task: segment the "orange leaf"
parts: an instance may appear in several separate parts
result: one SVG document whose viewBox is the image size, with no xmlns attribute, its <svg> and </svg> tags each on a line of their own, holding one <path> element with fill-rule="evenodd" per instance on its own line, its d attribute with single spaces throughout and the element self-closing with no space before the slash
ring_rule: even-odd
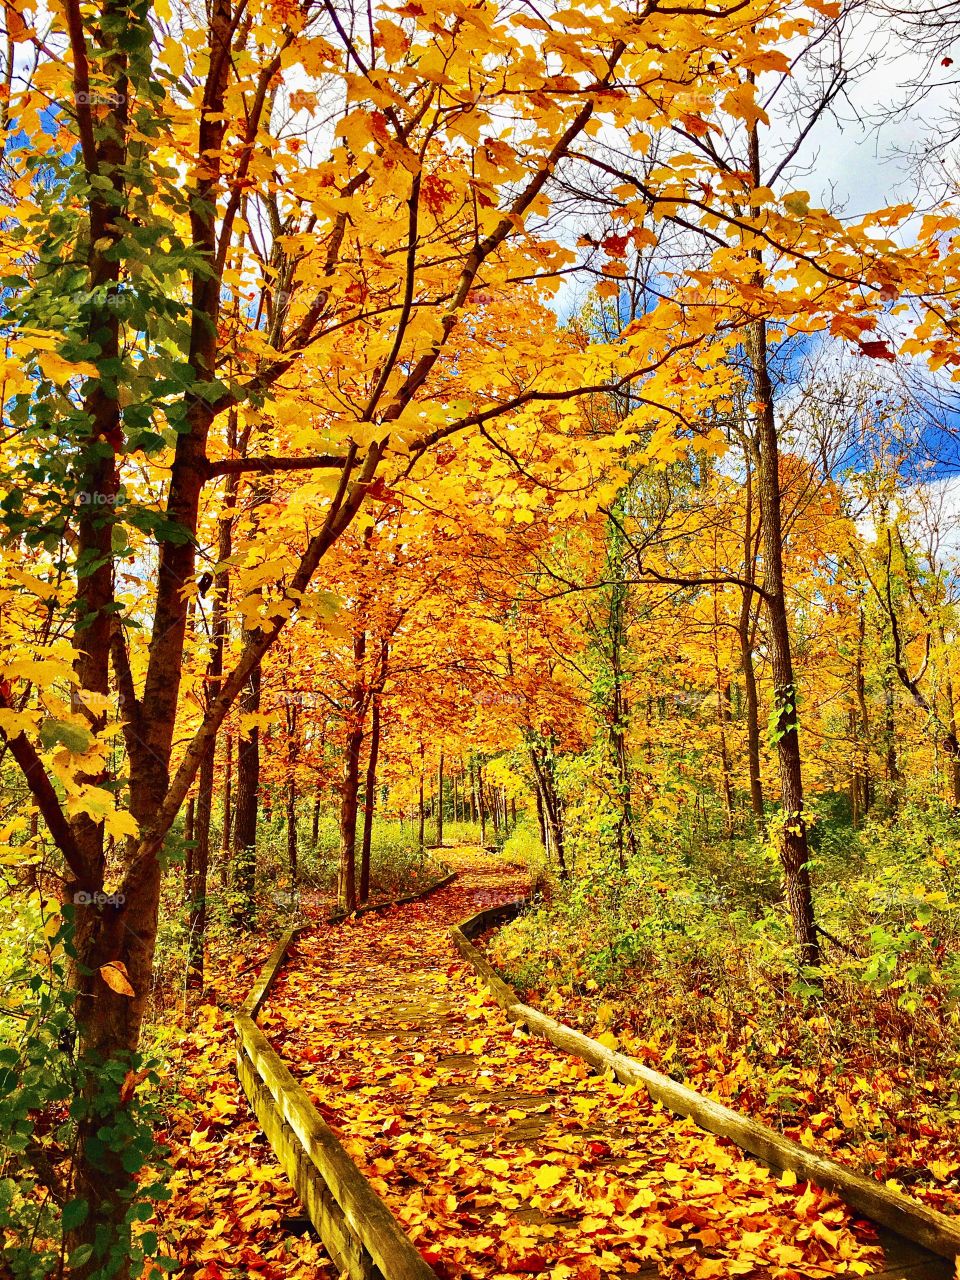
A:
<svg viewBox="0 0 960 1280">
<path fill-rule="evenodd" d="M 132 997 L 136 994 L 130 982 L 126 967 L 121 961 L 114 961 L 100 966 L 99 971 L 105 983 L 116 993 L 123 996 Z"/>
</svg>

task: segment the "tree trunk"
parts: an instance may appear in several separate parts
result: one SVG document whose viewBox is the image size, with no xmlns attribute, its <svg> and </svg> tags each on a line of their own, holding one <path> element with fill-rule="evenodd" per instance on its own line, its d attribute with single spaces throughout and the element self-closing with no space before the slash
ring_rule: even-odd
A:
<svg viewBox="0 0 960 1280">
<path fill-rule="evenodd" d="M 295 777 L 289 776 L 287 784 L 286 813 L 287 835 L 287 853 L 291 884 L 296 885 L 298 873 L 298 839 L 296 813 L 297 801 L 297 790 Z"/>
<path fill-rule="evenodd" d="M 321 799 L 319 791 L 314 796 L 312 819 L 311 840 L 311 848 L 316 851 L 319 839 L 319 828 L 321 812 Z"/>
<path fill-rule="evenodd" d="M 444 757 L 442 749 L 439 754 L 438 774 L 437 778 L 438 782 L 437 809 L 436 821 L 437 833 L 437 845 L 442 848 L 443 842 L 443 798 L 444 776 Z"/>
<path fill-rule="evenodd" d="M 222 817 L 221 850 L 224 855 L 228 854 L 231 847 L 232 825 L 232 791 L 233 735 L 228 733 L 225 738 L 224 785 Z"/>
<path fill-rule="evenodd" d="M 192 795 L 188 802 L 184 818 L 185 883 L 189 885 L 193 874 L 193 860 L 195 836 L 195 824 L 196 798 Z"/>
<path fill-rule="evenodd" d="M 363 724 L 355 721 L 347 736 L 341 785 L 339 869 L 337 896 L 338 910 L 344 912 L 354 912 L 357 906 L 356 883 L 356 838 L 361 754 L 363 737 Z"/>
<path fill-rule="evenodd" d="M 255 724 L 238 742 L 235 812 L 233 826 L 233 886 L 235 897 L 233 919 L 236 925 L 251 927 L 253 906 L 256 884 L 256 849 L 260 793 L 260 753 L 259 730 Z M 251 673 L 239 702 L 240 712 L 245 715 L 259 714 L 261 699 L 261 669 L 258 663 Z"/>
<path fill-rule="evenodd" d="M 339 873 L 338 878 L 338 910 L 352 912 L 357 908 L 356 881 L 356 837 L 359 800 L 360 770 L 366 708 L 366 687 L 364 681 L 367 641 L 366 630 L 360 629 L 354 635 L 353 649 L 355 680 L 352 690 L 341 785 Z"/>
<path fill-rule="evenodd" d="M 858 634 L 856 659 L 854 675 L 855 691 L 855 705 L 852 714 L 852 733 L 853 741 L 852 800 L 853 826 L 857 826 L 869 811 L 871 800 L 868 709 L 866 695 L 866 685 L 863 660 L 863 650 L 865 634 L 865 612 L 861 602 L 858 612 Z"/>
<path fill-rule="evenodd" d="M 940 624 L 939 629 L 939 640 L 945 663 L 945 680 L 944 689 L 947 709 L 946 722 L 948 732 L 945 738 L 950 772 L 950 787 L 951 801 L 954 807 L 960 807 L 960 755 L 956 750 L 950 751 L 950 743 L 958 743 L 958 727 L 954 686 L 949 664 L 950 655 L 944 627 Z"/>
<path fill-rule="evenodd" d="M 545 829 L 548 834 L 548 841 L 557 860 L 558 868 L 561 878 L 566 879 L 568 874 L 565 856 L 562 803 L 556 789 L 553 773 L 553 758 L 548 747 L 531 742 L 527 744 L 537 783 Z"/>
<path fill-rule="evenodd" d="M 380 705 L 378 697 L 374 697 L 372 705 L 370 746 L 365 783 L 365 792 L 361 855 L 359 901 L 364 906 L 369 900 L 372 838 L 372 833 L 376 799 L 376 780 L 380 740 Z"/>
<path fill-rule="evenodd" d="M 744 682 L 744 698 L 751 807 L 757 832 L 762 836 L 765 832 L 764 798 L 761 771 L 761 746 L 758 689 L 753 655 L 755 618 L 753 591 L 749 588 L 754 582 L 756 555 L 753 522 L 753 470 L 748 447 L 745 451 L 746 478 L 745 483 L 745 519 L 742 556 L 744 579 L 749 585 L 742 590 L 741 603 L 736 629 L 740 647 L 741 665 Z"/>
<path fill-rule="evenodd" d="M 197 811 L 197 839 L 193 873 L 188 884 L 189 909 L 187 989 L 202 990 L 204 978 L 210 838 L 215 777 L 216 734 L 205 749 L 198 774 Z M 223 673 L 223 656 L 228 627 L 227 608 L 229 592 L 229 569 L 223 567 L 214 578 L 209 652 L 206 675 L 207 701 L 219 691 Z M 225 565 L 232 553 L 233 512 L 239 488 L 239 476 L 230 476 L 227 481 L 225 493 L 225 511 L 218 523 L 217 563 Z M 226 771 L 223 819 L 223 848 L 229 849 L 231 772 L 231 739 L 228 735 L 226 745 Z M 228 423 L 228 441 L 231 447 L 237 447 L 236 414 L 231 414 Z"/>
<path fill-rule="evenodd" d="M 548 839 L 542 797 L 539 785 L 536 781 L 534 786 L 536 809 L 541 841 L 545 851 L 549 855 Z"/>
<path fill-rule="evenodd" d="M 202 990 L 204 979 L 205 941 L 207 922 L 207 890 L 210 844 L 210 829 L 215 771 L 215 740 L 209 746 L 203 757 L 198 775 L 197 810 L 197 840 L 191 877 L 188 883 L 189 911 L 186 986 L 192 990 Z"/>
<path fill-rule="evenodd" d="M 811 968 L 820 966 L 820 948 L 815 919 L 809 869 L 809 852 L 804 807 L 802 764 L 798 727 L 797 696 L 792 660 L 789 623 L 785 599 L 778 440 L 772 389 L 767 362 L 766 327 L 761 320 L 750 327 L 750 350 L 755 396 L 759 404 L 758 436 L 760 471 L 760 503 L 763 534 L 765 585 L 775 702 L 775 729 L 780 774 L 783 827 L 780 848 L 788 904 L 801 963 Z"/>
<path fill-rule="evenodd" d="M 421 769 L 419 777 L 418 806 L 418 844 L 421 851 L 425 846 L 425 814 L 423 760 L 421 755 Z"/>
</svg>

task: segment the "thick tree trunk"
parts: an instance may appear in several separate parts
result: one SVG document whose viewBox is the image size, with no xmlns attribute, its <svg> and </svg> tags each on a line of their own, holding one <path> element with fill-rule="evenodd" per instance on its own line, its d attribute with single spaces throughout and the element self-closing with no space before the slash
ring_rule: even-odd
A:
<svg viewBox="0 0 960 1280">
<path fill-rule="evenodd" d="M 372 835 L 376 798 L 376 782 L 380 741 L 380 709 L 379 698 L 375 697 L 372 704 L 370 744 L 365 783 L 364 808 L 361 853 L 359 899 L 360 905 L 366 905 L 369 899 L 372 843 Z"/>
</svg>

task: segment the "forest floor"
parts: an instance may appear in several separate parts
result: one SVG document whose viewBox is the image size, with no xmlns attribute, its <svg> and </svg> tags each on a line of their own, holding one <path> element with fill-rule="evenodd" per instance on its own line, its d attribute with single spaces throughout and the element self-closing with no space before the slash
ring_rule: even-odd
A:
<svg viewBox="0 0 960 1280">
<path fill-rule="evenodd" d="M 815 1277 L 879 1272 L 883 1256 L 870 1225 L 854 1220 L 834 1196 L 787 1176 L 779 1179 L 731 1145 L 660 1109 L 647 1094 L 590 1074 L 585 1065 L 515 1027 L 489 999 L 448 938 L 449 925 L 524 891 L 517 874 L 502 861 L 469 848 L 444 851 L 460 878 L 426 900 L 335 928 L 319 927 L 300 938 L 258 1021 L 349 1152 L 441 1277 L 488 1277 L 543 1273 L 553 1280 L 595 1280 L 608 1275 Z M 297 1275 L 304 1262 L 291 1256 L 287 1268 L 273 1249 L 262 1274 Z M 238 1130 L 244 1159 L 254 1146 L 241 1105 Z M 284 1212 L 272 1174 L 265 1177 L 272 1203 Z M 229 1272 L 209 1269 L 192 1273 L 205 1279 Z M 231 1086 L 226 1099 L 236 1106 L 236 1090 Z"/>
</svg>

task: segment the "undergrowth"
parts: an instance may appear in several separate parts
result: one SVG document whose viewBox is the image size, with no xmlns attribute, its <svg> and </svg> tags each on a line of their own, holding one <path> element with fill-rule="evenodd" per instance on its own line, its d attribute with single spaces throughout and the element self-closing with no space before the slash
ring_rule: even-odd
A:
<svg viewBox="0 0 960 1280">
<path fill-rule="evenodd" d="M 491 944 L 495 963 L 528 998 L 593 1033 L 614 1035 L 623 1050 L 742 1111 L 758 1115 L 806 1144 L 819 1146 L 950 1211 L 960 1212 L 960 821 L 946 805 L 907 805 L 893 821 L 870 821 L 856 832 L 838 819 L 821 824 L 812 870 L 821 926 L 826 932 L 822 984 L 794 963 L 787 913 L 780 899 L 777 862 L 769 843 L 757 840 L 709 841 L 697 846 L 669 826 L 648 827 L 625 870 L 599 851 L 566 885 L 554 881 L 550 900 L 503 929 Z"/>
</svg>

